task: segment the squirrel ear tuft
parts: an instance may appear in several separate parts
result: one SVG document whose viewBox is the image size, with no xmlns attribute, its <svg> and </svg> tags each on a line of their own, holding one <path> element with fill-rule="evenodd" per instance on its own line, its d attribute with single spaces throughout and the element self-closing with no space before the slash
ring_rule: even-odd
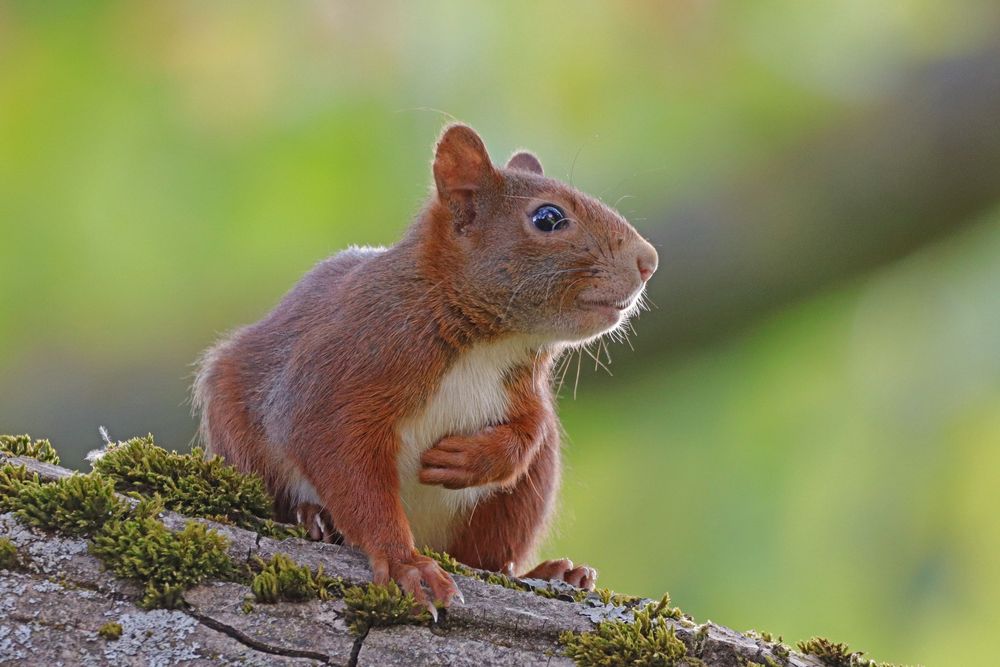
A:
<svg viewBox="0 0 1000 667">
<path fill-rule="evenodd" d="M 464 124 L 452 124 L 445 129 L 437 144 L 433 168 L 434 177 L 439 194 L 444 200 L 450 200 L 457 195 L 461 198 L 467 198 L 485 184 L 494 170 L 484 143 L 474 130 Z"/>
<path fill-rule="evenodd" d="M 506 168 L 534 173 L 538 175 L 543 175 L 543 169 L 541 164 L 537 157 L 530 152 L 521 150 L 514 153 L 506 164 Z"/>
</svg>

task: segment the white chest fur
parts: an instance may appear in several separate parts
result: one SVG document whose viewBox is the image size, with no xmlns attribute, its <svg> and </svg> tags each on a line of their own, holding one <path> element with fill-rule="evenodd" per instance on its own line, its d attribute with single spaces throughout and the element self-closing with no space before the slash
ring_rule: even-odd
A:
<svg viewBox="0 0 1000 667">
<path fill-rule="evenodd" d="M 509 402 L 504 382 L 505 375 L 512 367 L 529 359 L 532 353 L 525 340 L 511 339 L 505 341 L 475 346 L 456 360 L 422 410 L 400 423 L 398 431 L 401 441 L 398 465 L 402 501 L 412 529 L 417 547 L 428 546 L 437 550 L 446 550 L 456 520 L 466 515 L 476 502 L 492 491 L 492 485 L 456 490 L 421 484 L 418 479 L 421 454 L 446 435 L 469 435 L 489 426 L 507 421 Z"/>
</svg>

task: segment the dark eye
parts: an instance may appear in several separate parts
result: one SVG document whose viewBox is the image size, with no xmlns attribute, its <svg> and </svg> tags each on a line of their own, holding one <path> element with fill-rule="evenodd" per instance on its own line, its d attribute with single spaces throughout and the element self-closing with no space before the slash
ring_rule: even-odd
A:
<svg viewBox="0 0 1000 667">
<path fill-rule="evenodd" d="M 536 228 L 544 232 L 552 232 L 566 227 L 570 223 L 564 213 L 559 207 L 549 204 L 545 204 L 536 209 L 532 215 L 531 219 Z"/>
</svg>

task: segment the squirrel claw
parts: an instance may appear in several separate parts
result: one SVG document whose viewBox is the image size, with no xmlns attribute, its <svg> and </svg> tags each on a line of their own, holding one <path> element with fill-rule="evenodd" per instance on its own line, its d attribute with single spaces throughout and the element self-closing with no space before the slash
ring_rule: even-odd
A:
<svg viewBox="0 0 1000 667">
<path fill-rule="evenodd" d="M 411 557 L 397 560 L 385 557 L 372 559 L 373 579 L 375 583 L 383 585 L 394 580 L 404 592 L 412 595 L 418 606 L 426 607 L 436 623 L 438 616 L 438 610 L 434 603 L 440 603 L 445 608 L 449 606 L 453 599 L 462 596 L 451 576 L 432 558 L 414 553 Z M 425 584 L 431 595 L 424 589 Z"/>
<path fill-rule="evenodd" d="M 328 511 L 316 503 L 303 502 L 295 507 L 296 522 L 306 530 L 308 539 L 327 543 L 342 544 L 343 540 L 333 523 L 332 518 Z"/>
</svg>

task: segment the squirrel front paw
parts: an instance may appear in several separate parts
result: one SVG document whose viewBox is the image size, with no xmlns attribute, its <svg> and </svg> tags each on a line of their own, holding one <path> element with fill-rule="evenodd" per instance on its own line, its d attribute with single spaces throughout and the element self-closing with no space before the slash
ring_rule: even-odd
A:
<svg viewBox="0 0 1000 667">
<path fill-rule="evenodd" d="M 513 481 L 527 464 L 499 444 L 503 441 L 502 426 L 488 428 L 469 436 L 447 436 L 422 453 L 419 480 L 422 484 L 439 485 L 449 489 L 460 489 L 494 483 L 504 484 Z"/>
<path fill-rule="evenodd" d="M 448 608 L 454 598 L 463 603 L 464 599 L 453 579 L 435 559 L 415 553 L 405 558 L 394 558 L 386 556 L 372 556 L 371 561 L 374 583 L 384 585 L 394 580 L 403 591 L 412 594 L 418 605 L 427 608 L 436 623 L 438 617 L 436 603 Z M 433 597 L 429 598 L 424 588 L 425 584 Z"/>
</svg>

